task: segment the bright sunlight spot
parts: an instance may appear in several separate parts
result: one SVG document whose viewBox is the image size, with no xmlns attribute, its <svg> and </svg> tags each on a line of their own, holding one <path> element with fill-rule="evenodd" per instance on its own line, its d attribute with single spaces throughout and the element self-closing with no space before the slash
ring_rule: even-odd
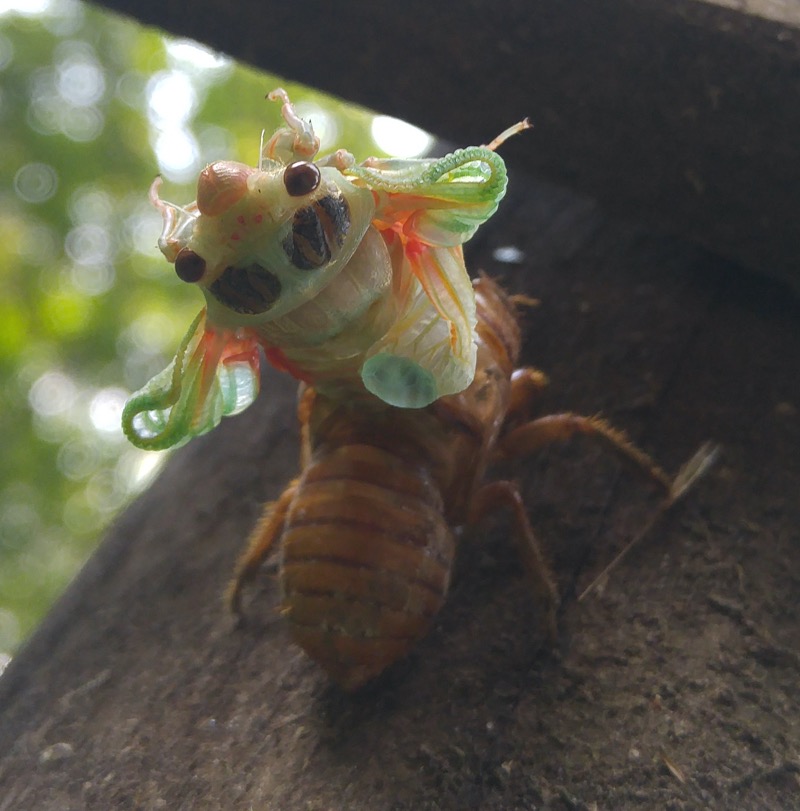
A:
<svg viewBox="0 0 800 811">
<path fill-rule="evenodd" d="M 224 55 L 216 52 L 196 42 L 189 40 L 179 40 L 166 43 L 166 50 L 171 60 L 181 67 L 203 71 L 211 71 L 226 72 L 232 67 L 233 63 L 231 59 Z"/>
<path fill-rule="evenodd" d="M 17 13 L 25 15 L 34 15 L 41 14 L 47 11 L 51 4 L 50 0 L 0 0 L 0 15 L 11 13 Z"/>
<path fill-rule="evenodd" d="M 197 94 L 191 80 L 185 73 L 178 71 L 163 71 L 156 74 L 149 82 L 147 88 L 149 118 L 156 127 L 165 128 L 184 124 L 193 114 L 197 105 Z"/>
<path fill-rule="evenodd" d="M 130 393 L 116 386 L 99 390 L 92 399 L 89 408 L 90 419 L 95 429 L 104 433 L 121 433 L 120 421 L 123 408 Z"/>
<path fill-rule="evenodd" d="M 412 158 L 424 156 L 433 144 L 433 137 L 420 128 L 406 122 L 387 116 L 377 116 L 374 120 L 371 128 L 373 137 L 379 148 L 390 155 L 402 158 Z"/>
</svg>

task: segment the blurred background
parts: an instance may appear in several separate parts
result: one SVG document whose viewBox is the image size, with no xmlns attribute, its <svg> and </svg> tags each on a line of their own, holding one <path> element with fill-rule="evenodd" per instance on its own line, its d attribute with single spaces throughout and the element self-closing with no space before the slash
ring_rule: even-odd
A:
<svg viewBox="0 0 800 811">
<path fill-rule="evenodd" d="M 278 104 L 264 101 L 267 91 L 284 85 L 302 116 L 311 119 L 326 152 L 344 145 L 360 160 L 371 154 L 422 155 L 431 147 L 431 138 L 412 126 L 355 108 L 273 76 L 251 71 L 192 42 L 175 40 L 73 0 L 0 0 L 0 400 L 0 671 L 92 551 L 119 510 L 154 479 L 166 453 L 138 451 L 126 443 L 119 425 L 120 412 L 127 397 L 167 364 L 203 300 L 198 290 L 180 282 L 156 248 L 162 218 L 148 203 L 147 189 L 157 173 L 163 176 L 162 198 L 181 205 L 193 200 L 196 177 L 206 163 L 221 158 L 257 163 L 261 129 L 270 134 L 280 124 Z"/>
</svg>

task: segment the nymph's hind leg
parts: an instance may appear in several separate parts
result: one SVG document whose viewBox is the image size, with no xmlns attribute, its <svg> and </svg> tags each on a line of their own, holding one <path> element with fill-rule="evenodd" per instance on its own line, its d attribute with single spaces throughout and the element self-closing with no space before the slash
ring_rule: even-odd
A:
<svg viewBox="0 0 800 811">
<path fill-rule="evenodd" d="M 544 613 L 544 625 L 550 642 L 554 643 L 557 638 L 557 623 L 556 612 L 560 601 L 557 584 L 551 567 L 531 526 L 519 488 L 513 482 L 502 480 L 484 485 L 474 496 L 469 515 L 470 524 L 477 523 L 489 513 L 505 507 L 510 509 L 515 532 L 514 536 L 519 546 L 520 553 L 536 598 Z"/>
<path fill-rule="evenodd" d="M 615 429 L 599 417 L 586 417 L 569 413 L 541 417 L 514 428 L 504 435 L 498 445 L 498 454 L 507 458 L 517 458 L 526 456 L 554 442 L 565 440 L 577 435 L 583 435 L 599 442 L 663 492 L 664 499 L 660 507 L 643 531 L 637 534 L 604 571 L 601 577 L 620 562 L 635 544 L 640 540 L 659 518 L 699 480 L 713 464 L 718 455 L 718 447 L 710 443 L 704 443 L 682 467 L 674 478 L 670 477 L 651 457 L 632 443 L 623 432 Z M 598 578 L 582 594 L 581 599 L 594 585 Z"/>
<path fill-rule="evenodd" d="M 541 417 L 514 428 L 504 435 L 498 445 L 499 454 L 508 459 L 527 456 L 552 443 L 566 440 L 578 435 L 584 436 L 601 444 L 655 485 L 669 498 L 673 489 L 673 481 L 663 469 L 647 454 L 635 446 L 623 432 L 614 428 L 601 418 L 583 416 L 570 413 L 563 413 Z"/>
<path fill-rule="evenodd" d="M 508 459 L 526 456 L 552 443 L 569 439 L 577 435 L 585 436 L 601 444 L 664 492 L 667 507 L 685 494 L 691 487 L 712 465 L 718 454 L 718 447 L 710 443 L 704 443 L 682 467 L 673 480 L 650 456 L 633 444 L 623 432 L 613 427 L 600 417 L 589 417 L 568 413 L 563 413 L 538 418 L 513 429 L 504 435 L 498 444 L 499 455 Z"/>
<path fill-rule="evenodd" d="M 238 560 L 233 577 L 227 592 L 227 602 L 232 612 L 241 616 L 241 594 L 245 585 L 252 580 L 263 562 L 282 533 L 288 511 L 295 494 L 299 480 L 295 479 L 286 488 L 278 500 L 265 508 L 261 518 L 249 537 L 246 548 Z"/>
</svg>

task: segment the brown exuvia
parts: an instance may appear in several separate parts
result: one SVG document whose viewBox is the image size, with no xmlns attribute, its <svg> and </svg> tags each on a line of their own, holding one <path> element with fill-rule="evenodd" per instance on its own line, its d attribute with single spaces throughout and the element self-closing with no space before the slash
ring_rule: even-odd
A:
<svg viewBox="0 0 800 811">
<path fill-rule="evenodd" d="M 422 410 L 391 407 L 370 394 L 325 395 L 306 387 L 298 406 L 302 433 L 301 473 L 274 504 L 268 505 L 240 560 L 229 593 L 231 608 L 240 613 L 242 588 L 252 578 L 277 541 L 280 545 L 281 607 L 295 641 L 345 690 L 357 689 L 407 653 L 429 630 L 446 597 L 455 553 L 453 527 L 476 521 L 496 507 L 510 507 L 523 561 L 549 633 L 555 636 L 558 595 L 554 577 L 532 530 L 518 489 L 511 481 L 483 481 L 487 465 L 495 456 L 522 457 L 552 442 L 582 434 L 599 441 L 634 466 L 666 494 L 668 504 L 682 493 L 703 468 L 709 453 L 703 451 L 688 474 L 680 474 L 674 482 L 653 460 L 600 418 L 564 413 L 529 419 L 531 405 L 547 381 L 542 373 L 532 368 L 516 368 L 520 347 L 520 330 L 515 301 L 488 277 L 474 281 L 477 304 L 477 368 L 473 384 L 459 394 L 444 397 Z"/>
</svg>

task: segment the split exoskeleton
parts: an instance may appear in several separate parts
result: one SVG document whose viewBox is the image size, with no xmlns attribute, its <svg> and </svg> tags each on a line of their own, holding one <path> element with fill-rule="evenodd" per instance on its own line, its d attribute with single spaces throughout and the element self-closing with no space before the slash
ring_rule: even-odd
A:
<svg viewBox="0 0 800 811">
<path fill-rule="evenodd" d="M 552 642 L 556 635 L 556 609 L 560 601 L 555 577 L 530 523 L 520 491 L 514 482 L 484 477 L 489 466 L 500 459 L 526 459 L 550 445 L 579 436 L 603 445 L 663 494 L 662 509 L 674 503 L 713 460 L 713 450 L 703 447 L 674 479 L 605 420 L 567 412 L 536 417 L 532 415 L 547 378 L 534 368 L 517 367 L 522 340 L 516 304 L 493 279 L 475 279 L 477 360 L 475 376 L 467 388 L 416 411 L 391 406 L 365 392 L 344 397 L 306 387 L 297 410 L 302 429 L 301 472 L 274 504 L 267 505 L 240 559 L 228 596 L 232 609 L 240 614 L 242 591 L 271 552 L 278 551 L 281 612 L 295 641 L 345 690 L 355 690 L 407 654 L 430 629 L 446 598 L 456 552 L 455 527 L 473 524 L 501 508 L 510 510 L 512 531 L 533 597 L 541 609 L 542 624 Z"/>
</svg>

